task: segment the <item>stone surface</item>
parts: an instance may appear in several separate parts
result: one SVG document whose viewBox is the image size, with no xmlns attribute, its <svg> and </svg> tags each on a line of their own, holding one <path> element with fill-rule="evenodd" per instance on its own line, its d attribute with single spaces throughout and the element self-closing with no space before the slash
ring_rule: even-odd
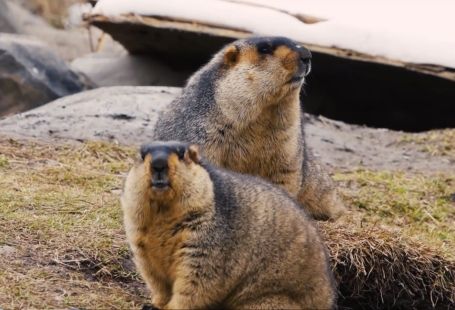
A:
<svg viewBox="0 0 455 310">
<path fill-rule="evenodd" d="M 23 34 L 35 37 L 43 41 L 57 53 L 61 57 L 66 60 L 71 60 L 91 52 L 95 49 L 98 51 L 108 52 L 114 54 L 118 54 L 125 53 L 125 49 L 119 44 L 111 39 L 111 37 L 94 27 L 90 27 L 90 32 L 85 28 L 78 28 L 62 30 L 51 27 L 44 19 L 39 16 L 33 14 L 19 4 L 23 1 L 0 0 L 0 26 L 2 22 L 2 17 L 12 33 Z"/>
<path fill-rule="evenodd" d="M 14 33 L 15 31 L 13 24 L 12 26 L 11 16 L 7 5 L 4 0 L 0 0 L 0 32 L 9 33 Z"/>
<path fill-rule="evenodd" d="M 0 133 L 19 137 L 23 136 L 63 141 L 74 140 L 102 140 L 115 141 L 122 144 L 139 145 L 152 139 L 154 125 L 161 111 L 180 93 L 180 88 L 158 87 L 105 87 L 65 97 L 28 112 L 10 117 L 0 121 Z M 306 120 L 306 134 L 309 144 L 322 161 L 330 166 L 349 169 L 359 166 L 374 169 L 432 171 L 441 171 L 453 168 L 453 163 L 447 157 L 433 156 L 428 152 L 423 152 L 418 145 L 398 143 L 403 139 L 403 133 L 384 129 L 374 129 L 307 115 Z"/>
<path fill-rule="evenodd" d="M 328 47 L 305 44 L 312 52 L 312 72 L 307 79 L 305 109 L 309 113 L 319 115 L 353 124 L 415 132 L 439 128 L 455 128 L 455 103 L 455 70 L 433 66 L 396 62 L 392 66 L 390 60 L 372 55 L 360 54 L 334 46 Z M 183 22 L 171 13 L 163 17 L 131 14 L 110 16 L 91 15 L 90 21 L 111 35 L 120 42 L 133 54 L 153 55 L 155 59 L 177 68 L 195 71 L 210 60 L 214 53 L 233 40 L 250 35 L 244 28 L 224 28 L 218 24 L 212 25 L 194 20 Z"/>
<path fill-rule="evenodd" d="M 33 110 L 0 121 L 0 132 L 9 132 L 37 137 L 51 137 L 78 140 L 114 140 L 124 143 L 138 143 L 151 139 L 153 126 L 156 121 L 159 111 L 168 104 L 180 92 L 180 88 L 160 87 L 110 87 L 96 89 L 60 99 Z"/>
<path fill-rule="evenodd" d="M 176 71 L 162 62 L 156 61 L 146 56 L 123 54 L 125 55 L 117 55 L 102 53 L 92 53 L 76 59 L 71 62 L 71 66 L 74 70 L 82 73 L 99 86 L 146 86 L 150 85 L 161 86 L 182 86 L 191 72 L 182 70 Z"/>
<path fill-rule="evenodd" d="M 75 93 L 88 88 L 76 73 L 70 70 L 66 63 L 61 59 L 51 50 L 39 41 L 28 37 L 10 34 L 0 34 L 0 116 L 7 115 L 31 109 L 60 97 Z"/>
<path fill-rule="evenodd" d="M 16 248 L 11 246 L 6 245 L 2 245 L 1 247 L 0 245 L 0 257 L 8 257 L 13 256 L 16 252 Z"/>
</svg>

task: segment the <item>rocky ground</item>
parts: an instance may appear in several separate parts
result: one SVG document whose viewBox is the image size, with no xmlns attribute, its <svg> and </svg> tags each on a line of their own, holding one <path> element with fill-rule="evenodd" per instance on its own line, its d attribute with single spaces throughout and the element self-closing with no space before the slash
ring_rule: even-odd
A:
<svg viewBox="0 0 455 310">
<path fill-rule="evenodd" d="M 160 110 L 164 107 L 180 92 L 180 88 L 164 87 L 106 87 L 66 97 L 36 109 L 0 121 L 0 132 L 14 135 L 64 141 L 69 140 L 83 141 L 90 140 L 101 140 L 130 145 L 138 145 L 152 139 L 153 125 Z M 307 114 L 307 137 L 311 146 L 323 162 L 334 168 L 352 169 L 358 167 L 373 169 L 399 170 L 434 173 L 451 170 L 455 164 L 455 138 L 453 130 L 437 130 L 424 133 L 414 134 L 382 129 L 376 129 L 347 124 L 322 117 L 315 117 Z"/>
</svg>

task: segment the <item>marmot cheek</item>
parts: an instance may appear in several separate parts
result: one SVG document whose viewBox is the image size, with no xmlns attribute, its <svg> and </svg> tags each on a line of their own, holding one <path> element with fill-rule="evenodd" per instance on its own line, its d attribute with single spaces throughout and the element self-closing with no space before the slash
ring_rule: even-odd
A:
<svg viewBox="0 0 455 310">
<path fill-rule="evenodd" d="M 297 54 L 295 53 L 289 53 L 282 61 L 283 66 L 286 70 L 291 71 L 291 74 L 293 74 L 297 71 L 298 71 L 299 64 L 298 62 L 299 58 Z"/>
</svg>

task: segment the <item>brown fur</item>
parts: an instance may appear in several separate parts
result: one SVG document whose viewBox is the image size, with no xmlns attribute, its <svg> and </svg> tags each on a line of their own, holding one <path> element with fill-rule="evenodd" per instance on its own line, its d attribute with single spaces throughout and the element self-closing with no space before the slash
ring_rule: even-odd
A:
<svg viewBox="0 0 455 310">
<path fill-rule="evenodd" d="M 305 143 L 303 128 L 303 120 L 299 96 L 304 78 L 290 83 L 290 80 L 301 74 L 302 67 L 301 60 L 303 48 L 288 40 L 278 44 L 270 54 L 259 54 L 257 45 L 266 42 L 274 42 L 275 38 L 258 38 L 254 41 L 244 40 L 235 42 L 221 51 L 203 68 L 190 79 L 181 97 L 171 104 L 168 111 L 164 112 L 155 129 L 155 138 L 162 140 L 178 140 L 194 142 L 203 146 L 205 156 L 213 163 L 231 170 L 262 177 L 287 190 L 293 197 L 297 198 L 304 208 L 316 219 L 335 219 L 345 212 L 345 208 L 338 196 L 333 182 L 325 170 L 312 156 L 311 151 Z M 214 74 L 214 77 L 205 78 L 204 74 Z M 208 91 L 201 91 L 205 86 Z"/>
<path fill-rule="evenodd" d="M 325 249 L 315 228 L 291 198 L 284 192 L 260 179 L 221 170 L 200 162 L 196 146 L 186 146 L 185 155 L 181 159 L 174 153 L 170 153 L 168 159 L 170 186 L 165 190 L 156 190 L 150 182 L 152 168 L 150 162 L 154 158 L 149 154 L 132 168 L 127 178 L 122 199 L 125 227 L 136 265 L 140 273 L 153 293 L 153 306 L 165 309 L 203 309 L 210 308 L 243 309 L 332 309 L 335 304 L 335 291 Z M 169 146 L 174 142 L 159 144 Z"/>
</svg>

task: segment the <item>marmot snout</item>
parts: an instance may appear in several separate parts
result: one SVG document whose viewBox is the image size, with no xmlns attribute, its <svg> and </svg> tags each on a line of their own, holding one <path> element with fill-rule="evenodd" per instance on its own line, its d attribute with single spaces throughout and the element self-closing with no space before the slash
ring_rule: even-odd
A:
<svg viewBox="0 0 455 310">
<path fill-rule="evenodd" d="M 146 145 L 142 145 L 140 152 L 145 165 L 150 167 L 151 180 L 151 185 L 152 191 L 159 193 L 160 192 L 165 192 L 177 186 L 178 178 L 176 175 L 178 170 L 179 160 L 184 160 L 188 164 L 191 160 L 198 163 L 199 157 L 197 147 L 194 145 L 190 145 L 183 143 L 173 142 L 175 143 L 162 143 L 158 142 L 154 144 Z"/>
</svg>

